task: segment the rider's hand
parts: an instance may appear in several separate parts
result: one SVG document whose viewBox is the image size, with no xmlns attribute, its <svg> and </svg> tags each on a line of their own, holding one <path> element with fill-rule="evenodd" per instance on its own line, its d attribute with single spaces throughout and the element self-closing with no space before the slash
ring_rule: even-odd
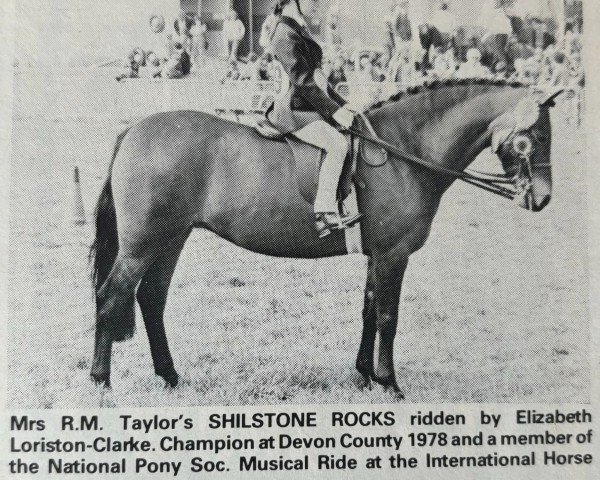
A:
<svg viewBox="0 0 600 480">
<path fill-rule="evenodd" d="M 325 91 L 327 91 L 327 87 L 328 83 L 323 71 L 320 69 L 316 69 L 313 74 L 313 78 L 315 82 L 319 88 Z"/>
<path fill-rule="evenodd" d="M 340 125 L 344 128 L 347 129 L 351 127 L 354 121 L 355 113 L 344 107 L 340 107 L 333 115 L 332 118 Z"/>
</svg>

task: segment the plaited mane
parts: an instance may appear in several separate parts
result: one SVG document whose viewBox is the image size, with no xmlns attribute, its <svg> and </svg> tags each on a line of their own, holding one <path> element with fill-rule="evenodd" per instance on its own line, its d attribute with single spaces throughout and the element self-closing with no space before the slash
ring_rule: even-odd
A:
<svg viewBox="0 0 600 480">
<path fill-rule="evenodd" d="M 437 91 L 442 89 L 460 86 L 506 86 L 516 88 L 525 87 L 526 85 L 522 83 L 505 80 L 476 78 L 474 79 L 458 79 L 438 80 L 431 82 L 427 82 L 420 86 L 416 86 L 410 87 L 403 91 L 397 93 L 385 100 L 380 101 L 372 105 L 366 112 L 371 112 L 391 103 L 428 91 Z"/>
</svg>

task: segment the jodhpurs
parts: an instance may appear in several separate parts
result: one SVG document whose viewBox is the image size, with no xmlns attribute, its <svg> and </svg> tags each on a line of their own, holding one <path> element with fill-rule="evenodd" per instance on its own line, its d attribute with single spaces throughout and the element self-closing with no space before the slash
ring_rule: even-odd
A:
<svg viewBox="0 0 600 480">
<path fill-rule="evenodd" d="M 314 209 L 315 213 L 326 212 L 337 212 L 337 190 L 345 159 L 349 149 L 349 144 L 345 136 L 334 127 L 323 120 L 318 120 L 293 133 L 296 137 L 305 142 L 325 150 L 326 154 L 321 167 L 319 175 L 318 189 L 314 205 Z"/>
</svg>

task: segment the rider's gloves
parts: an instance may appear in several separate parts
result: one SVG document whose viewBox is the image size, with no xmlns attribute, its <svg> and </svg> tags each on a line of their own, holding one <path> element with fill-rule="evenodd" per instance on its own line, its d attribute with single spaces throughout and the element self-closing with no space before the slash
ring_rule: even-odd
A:
<svg viewBox="0 0 600 480">
<path fill-rule="evenodd" d="M 344 107 L 341 107 L 334 113 L 332 117 L 338 124 L 347 129 L 351 127 L 354 121 L 355 113 Z"/>
</svg>

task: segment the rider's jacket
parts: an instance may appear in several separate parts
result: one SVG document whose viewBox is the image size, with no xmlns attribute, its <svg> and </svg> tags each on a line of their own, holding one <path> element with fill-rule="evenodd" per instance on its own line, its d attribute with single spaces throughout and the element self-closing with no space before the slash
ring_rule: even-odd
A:
<svg viewBox="0 0 600 480">
<path fill-rule="evenodd" d="M 272 41 L 272 51 L 274 56 L 282 65 L 290 79 L 290 88 L 283 96 L 277 99 L 269 110 L 268 118 L 281 132 L 286 133 L 297 131 L 312 122 L 323 118 L 329 120 L 340 105 L 314 82 L 314 71 L 321 66 L 323 54 L 322 50 L 318 43 L 312 39 L 310 33 L 295 20 L 286 16 L 281 16 L 274 30 Z"/>
</svg>

